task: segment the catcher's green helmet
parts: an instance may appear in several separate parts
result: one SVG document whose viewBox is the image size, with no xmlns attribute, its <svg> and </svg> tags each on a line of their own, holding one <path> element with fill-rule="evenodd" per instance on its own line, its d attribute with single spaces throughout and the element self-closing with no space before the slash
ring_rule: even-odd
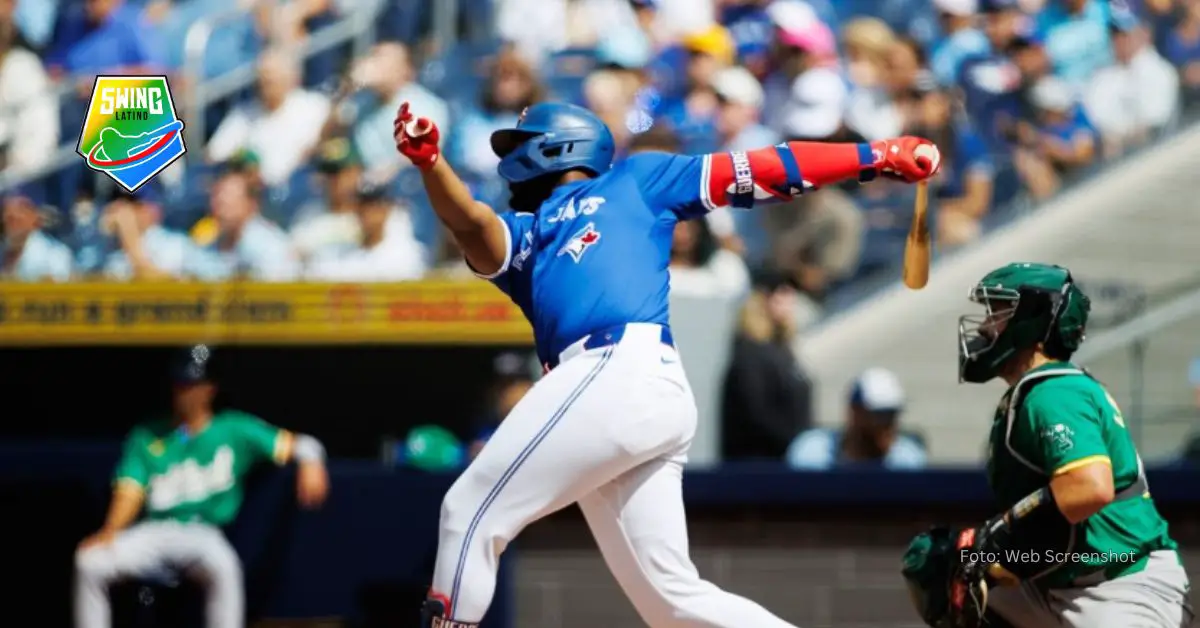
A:
<svg viewBox="0 0 1200 628">
<path fill-rule="evenodd" d="M 1013 263 L 990 272 L 970 289 L 969 298 L 985 307 L 983 316 L 961 316 L 959 324 L 959 348 L 960 382 L 984 383 L 997 376 L 1001 367 L 1020 350 L 1031 348 L 1041 343 L 1046 354 L 1055 359 L 1068 359 L 1082 343 L 1091 301 L 1075 284 L 1068 269 L 1058 266 L 1035 263 Z"/>
</svg>

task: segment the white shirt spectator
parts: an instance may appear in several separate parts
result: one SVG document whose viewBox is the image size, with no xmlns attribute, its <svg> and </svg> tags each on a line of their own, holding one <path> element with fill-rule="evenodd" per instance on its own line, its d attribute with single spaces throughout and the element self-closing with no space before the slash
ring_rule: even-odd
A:
<svg viewBox="0 0 1200 628">
<path fill-rule="evenodd" d="M 772 125 L 778 131 L 788 138 L 825 138 L 836 132 L 841 125 L 849 94 L 846 83 L 835 69 L 827 67 L 817 67 L 809 70 L 795 78 L 791 85 L 789 97 L 780 110 Z"/>
<path fill-rule="evenodd" d="M 256 153 L 259 160 L 260 174 L 266 185 L 277 185 L 285 182 L 306 159 L 319 140 L 322 122 L 327 118 L 330 110 L 330 100 L 318 93 L 297 89 L 290 93 L 275 111 L 269 112 L 257 103 L 240 106 L 230 113 L 218 127 L 208 145 L 209 158 L 218 162 L 228 160 L 244 148 Z M 390 142 L 390 129 L 387 134 Z"/>
<path fill-rule="evenodd" d="M 295 225 L 291 230 L 291 236 L 294 247 L 302 258 L 307 258 L 327 248 L 353 246 L 361 237 L 361 230 L 359 222 L 353 212 L 342 212 L 340 213 L 324 213 L 312 216 Z"/>
<path fill-rule="evenodd" d="M 734 252 L 719 248 L 703 266 L 689 267 L 671 266 L 669 270 L 670 276 L 670 290 L 672 294 L 693 297 L 734 297 L 743 295 L 748 291 L 750 284 L 750 275 L 743 259 Z"/>
<path fill-rule="evenodd" d="M 7 146 L 7 167 L 14 172 L 30 171 L 43 165 L 53 156 L 59 140 L 60 130 L 58 98 L 38 57 L 27 50 L 14 47 L 0 55 L 0 145 Z"/>
<path fill-rule="evenodd" d="M 319 281 L 347 281 L 380 282 L 413 280 L 421 278 L 426 269 L 424 248 L 414 236 L 410 219 L 406 213 L 393 211 L 388 219 L 383 239 L 371 248 L 360 245 L 345 247 L 331 247 L 317 254 L 308 268 L 307 279 Z"/>
<path fill-rule="evenodd" d="M 1104 139 L 1122 142 L 1131 136 L 1163 127 L 1172 121 L 1177 111 L 1179 99 L 1179 77 L 1174 67 L 1149 46 L 1144 46 L 1131 60 L 1129 64 L 1115 64 L 1099 70 L 1090 80 L 1084 93 L 1084 104 L 1089 117 Z"/>
<path fill-rule="evenodd" d="M 37 229 L 27 236 L 20 254 L 10 268 L 0 267 L 0 275 L 24 282 L 34 282 L 45 281 L 64 282 L 70 279 L 73 266 L 73 259 L 70 249 L 65 245 Z M 0 263 L 4 260 L 6 245 L 0 239 Z"/>
<path fill-rule="evenodd" d="M 899 136 L 902 131 L 903 117 L 900 111 L 895 105 L 890 94 L 883 88 L 855 88 L 849 96 L 845 120 L 847 126 L 860 134 L 870 142 Z"/>
</svg>

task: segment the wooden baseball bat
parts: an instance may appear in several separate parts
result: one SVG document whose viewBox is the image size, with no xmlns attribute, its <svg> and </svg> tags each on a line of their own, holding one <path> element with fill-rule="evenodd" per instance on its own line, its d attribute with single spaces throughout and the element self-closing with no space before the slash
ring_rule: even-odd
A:
<svg viewBox="0 0 1200 628">
<path fill-rule="evenodd" d="M 931 240 L 927 223 L 928 185 L 926 181 L 921 181 L 917 185 L 913 219 L 906 241 L 903 264 L 903 282 L 909 289 L 916 290 L 924 288 L 928 281 L 931 257 Z"/>
</svg>

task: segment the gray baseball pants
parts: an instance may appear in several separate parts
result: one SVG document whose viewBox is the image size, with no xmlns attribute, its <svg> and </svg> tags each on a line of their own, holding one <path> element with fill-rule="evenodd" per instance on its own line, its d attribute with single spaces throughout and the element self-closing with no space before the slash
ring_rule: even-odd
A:
<svg viewBox="0 0 1200 628">
<path fill-rule="evenodd" d="M 1192 623 L 1193 613 L 1188 600 L 1190 583 L 1175 551 L 1158 551 L 1151 554 L 1144 570 L 1114 579 L 1076 588 L 1041 590 L 1029 586 L 993 588 L 989 593 L 988 610 L 997 614 L 1014 628 L 1184 628 Z"/>
<path fill-rule="evenodd" d="M 237 555 L 222 533 L 217 528 L 201 523 L 182 523 L 171 521 L 148 521 L 136 524 L 118 535 L 112 543 L 77 552 L 75 563 L 75 628 L 110 628 L 112 622 L 108 591 L 110 585 L 122 579 L 151 577 L 165 573 L 177 573 L 202 585 L 206 591 L 206 628 L 242 628 L 244 621 L 244 600 L 242 570 Z"/>
</svg>

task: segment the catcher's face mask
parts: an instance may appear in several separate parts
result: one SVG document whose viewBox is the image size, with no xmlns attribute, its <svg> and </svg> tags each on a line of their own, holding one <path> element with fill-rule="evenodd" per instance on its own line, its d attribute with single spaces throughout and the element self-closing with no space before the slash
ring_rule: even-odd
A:
<svg viewBox="0 0 1200 628">
<path fill-rule="evenodd" d="M 1000 368 L 1017 350 L 1015 335 L 1009 326 L 1017 312 L 1022 297 L 1016 289 L 994 288 L 981 284 L 974 287 L 969 294 L 970 300 L 983 306 L 984 314 L 964 315 L 959 320 L 959 346 L 960 382 L 983 383 L 995 378 Z"/>
</svg>

